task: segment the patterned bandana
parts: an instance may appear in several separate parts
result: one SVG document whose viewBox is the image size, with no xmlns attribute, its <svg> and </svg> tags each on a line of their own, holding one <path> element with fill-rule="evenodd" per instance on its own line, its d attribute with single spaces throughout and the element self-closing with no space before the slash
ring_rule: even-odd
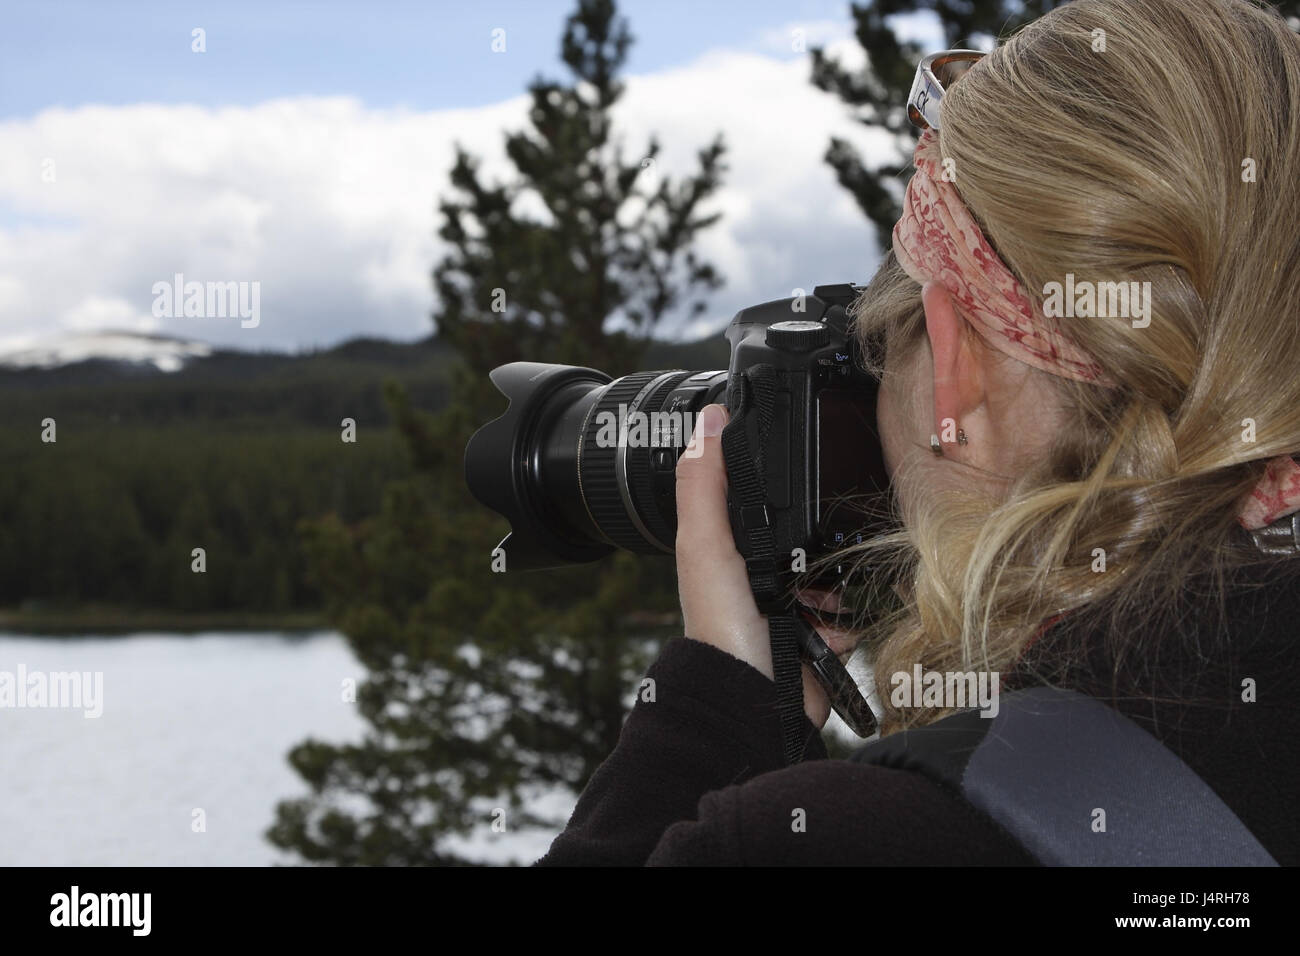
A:
<svg viewBox="0 0 1300 956">
<path fill-rule="evenodd" d="M 1108 387 L 1115 385 L 1098 362 L 1072 342 L 1057 319 L 1047 317 L 991 246 L 952 183 L 943 179 L 937 134 L 929 128 L 922 135 L 914 153 L 915 172 L 907 188 L 903 214 L 893 230 L 893 250 L 902 269 L 920 285 L 932 280 L 944 286 L 960 306 L 962 313 L 989 345 L 1017 360 L 1051 374 Z M 1300 509 L 1300 465 L 1289 455 L 1270 460 L 1265 474 L 1237 517 L 1246 530 L 1256 530 Z"/>
</svg>

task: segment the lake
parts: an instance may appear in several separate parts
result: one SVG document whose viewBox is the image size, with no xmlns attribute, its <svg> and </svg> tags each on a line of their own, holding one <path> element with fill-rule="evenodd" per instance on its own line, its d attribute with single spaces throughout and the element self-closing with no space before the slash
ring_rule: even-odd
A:
<svg viewBox="0 0 1300 956">
<path fill-rule="evenodd" d="M 80 708 L 59 708 L 7 704 L 0 706 L 0 865 L 263 865 L 298 862 L 263 839 L 278 800 L 299 796 L 307 789 L 285 760 L 290 747 L 310 736 L 329 742 L 358 741 L 365 725 L 341 691 L 345 679 L 360 683 L 366 674 L 339 633 L 323 632 L 301 635 L 230 633 L 61 638 L 0 634 L 0 677 L 7 671 L 12 689 L 20 672 L 48 684 L 58 672 L 102 673 L 101 700 L 91 700 L 94 680 L 88 681 Z M 552 834 L 490 835 L 472 843 L 485 861 L 530 860 L 543 854 Z M 195 810 L 202 810 L 205 831 L 194 832 Z"/>
</svg>

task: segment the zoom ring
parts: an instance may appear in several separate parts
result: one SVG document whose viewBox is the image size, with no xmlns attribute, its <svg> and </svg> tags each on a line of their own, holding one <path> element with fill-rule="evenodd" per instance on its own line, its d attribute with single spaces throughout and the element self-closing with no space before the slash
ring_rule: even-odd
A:
<svg viewBox="0 0 1300 956">
<path fill-rule="evenodd" d="M 579 453 L 579 474 L 580 490 L 593 521 L 610 542 L 623 549 L 638 553 L 659 553 L 658 549 L 647 542 L 627 513 L 617 475 L 616 460 L 619 449 L 619 434 L 624 418 L 619 409 L 627 409 L 644 387 L 662 373 L 646 372 L 626 376 L 611 383 L 594 407 L 585 428 Z M 611 432 L 607 413 L 613 414 L 614 441 L 606 441 Z"/>
<path fill-rule="evenodd" d="M 626 476 L 631 497 L 647 530 L 670 550 L 674 547 L 676 531 L 675 508 L 670 516 L 666 516 L 655 500 L 655 468 L 652 457 L 657 449 L 647 443 L 628 450 Z M 674 390 L 693 373 L 686 371 L 668 376 L 653 389 L 640 406 L 640 411 L 652 416 L 662 410 Z M 679 436 L 682 450 L 691 437 L 689 433 Z M 678 450 L 673 448 L 672 454 L 675 467 Z M 667 436 L 658 436 L 661 449 Z M 685 409 L 693 415 L 698 409 Z M 654 548 L 655 553 L 662 553 L 659 548 Z M 689 421 L 683 418 L 683 426 Z"/>
</svg>

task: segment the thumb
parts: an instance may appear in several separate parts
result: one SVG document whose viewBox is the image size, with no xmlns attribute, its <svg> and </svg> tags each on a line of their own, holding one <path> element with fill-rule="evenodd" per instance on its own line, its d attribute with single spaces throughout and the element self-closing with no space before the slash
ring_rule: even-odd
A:
<svg viewBox="0 0 1300 956">
<path fill-rule="evenodd" d="M 726 409 L 718 405 L 708 405 L 701 411 L 691 443 L 678 461 L 676 473 L 677 532 L 676 553 L 679 592 L 687 636 L 715 646 L 751 664 L 767 676 L 773 676 L 767 625 L 755 606 L 744 562 L 734 543 L 726 506 L 727 479 L 719 435 L 730 418 Z"/>
</svg>

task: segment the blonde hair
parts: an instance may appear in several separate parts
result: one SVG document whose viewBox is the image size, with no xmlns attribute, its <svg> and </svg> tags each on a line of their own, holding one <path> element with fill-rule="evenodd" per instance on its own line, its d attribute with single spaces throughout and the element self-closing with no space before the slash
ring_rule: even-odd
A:
<svg viewBox="0 0 1300 956">
<path fill-rule="evenodd" d="M 1187 587 L 1221 597 L 1228 577 L 1260 559 L 1236 524 L 1236 511 L 1272 456 L 1300 452 L 1300 42 L 1275 12 L 1241 0 L 1073 0 L 1028 25 L 973 67 L 944 97 L 939 140 L 943 156 L 955 160 L 956 187 L 992 243 L 1032 297 L 1069 274 L 1102 281 L 1151 283 L 1150 325 L 1140 329 L 1121 319 L 1065 319 L 1071 336 L 1119 383 L 1113 390 L 1047 375 L 1069 420 L 1040 464 L 1017 478 L 1004 499 L 978 492 L 910 493 L 902 531 L 864 543 L 856 555 L 863 576 L 888 579 L 903 601 L 864 630 L 864 647 L 880 688 L 884 733 L 940 719 L 948 710 L 894 708 L 883 675 L 924 669 L 1011 671 L 1042 627 L 1063 611 L 1106 632 L 1113 671 L 1138 662 Z M 891 252 L 853 310 L 858 332 L 882 373 L 881 352 L 922 347 L 926 330 L 918 284 L 903 273 Z M 1255 422 L 1255 442 L 1242 441 L 1247 418 Z"/>
</svg>

